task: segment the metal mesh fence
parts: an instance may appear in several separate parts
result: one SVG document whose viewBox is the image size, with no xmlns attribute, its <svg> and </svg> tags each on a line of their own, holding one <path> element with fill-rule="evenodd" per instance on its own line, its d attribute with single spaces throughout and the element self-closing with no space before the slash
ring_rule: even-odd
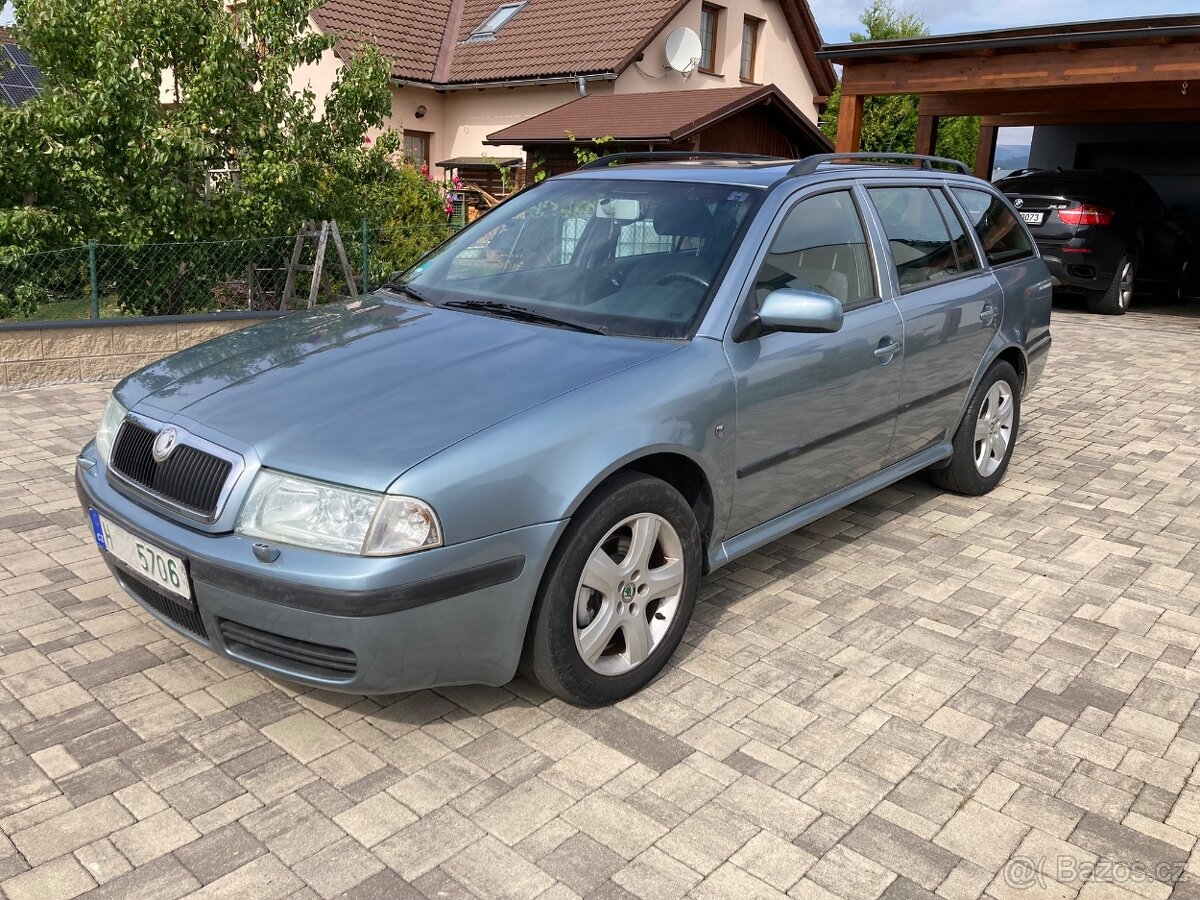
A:
<svg viewBox="0 0 1200 900">
<path fill-rule="evenodd" d="M 218 241 L 155 243 L 138 246 L 90 242 L 87 246 L 24 254 L 0 254 L 0 322 L 176 315 L 304 308 L 312 297 L 317 304 L 338 300 L 350 294 L 348 279 L 361 291 L 364 270 L 368 286 L 378 286 L 395 271 L 405 268 L 451 233 L 451 227 L 371 228 L 364 223 L 344 229 L 342 236 L 349 272 L 348 278 L 332 238 L 326 242 L 321 276 L 313 290 L 313 271 L 320 239 L 315 235 L 304 238 L 296 254 L 296 234 Z"/>
</svg>

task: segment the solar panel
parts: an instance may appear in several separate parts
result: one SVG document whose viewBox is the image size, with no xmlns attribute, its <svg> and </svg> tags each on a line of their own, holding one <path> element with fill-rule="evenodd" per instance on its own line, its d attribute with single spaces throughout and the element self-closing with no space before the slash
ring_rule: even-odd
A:
<svg viewBox="0 0 1200 900">
<path fill-rule="evenodd" d="M 14 45 L 6 44 L 0 46 L 0 100 L 11 107 L 25 102 L 37 95 L 41 74 L 40 70 L 32 64 L 32 59 L 27 51 Z"/>
<path fill-rule="evenodd" d="M 22 67 L 13 67 L 0 72 L 0 85 L 23 87 L 34 87 L 34 83 L 30 80 Z"/>
<path fill-rule="evenodd" d="M 39 92 L 36 87 L 25 87 L 10 85 L 4 85 L 0 84 L 0 95 L 9 106 L 17 106 L 35 97 Z"/>
<path fill-rule="evenodd" d="M 10 61 L 16 65 L 33 66 L 33 61 L 28 51 L 16 45 L 7 44 L 2 46 L 3 51 Z"/>
</svg>

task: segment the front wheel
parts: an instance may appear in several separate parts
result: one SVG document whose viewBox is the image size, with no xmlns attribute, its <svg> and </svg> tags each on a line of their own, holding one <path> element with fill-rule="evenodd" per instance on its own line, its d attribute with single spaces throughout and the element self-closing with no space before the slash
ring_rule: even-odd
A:
<svg viewBox="0 0 1200 900">
<path fill-rule="evenodd" d="M 526 644 L 524 669 L 548 690 L 566 701 L 583 706 L 608 705 L 635 693 L 661 670 L 680 642 L 691 615 L 700 581 L 702 546 L 699 529 L 691 507 L 678 491 L 659 479 L 637 473 L 623 473 L 603 484 L 574 516 L 550 562 L 535 603 Z"/>
<path fill-rule="evenodd" d="M 953 454 L 947 468 L 929 471 L 931 479 L 938 487 L 966 495 L 978 496 L 990 492 L 1002 479 L 1009 463 L 1018 432 L 1020 417 L 1020 378 L 1008 362 L 998 361 L 987 371 L 973 395 L 953 440 Z"/>
</svg>

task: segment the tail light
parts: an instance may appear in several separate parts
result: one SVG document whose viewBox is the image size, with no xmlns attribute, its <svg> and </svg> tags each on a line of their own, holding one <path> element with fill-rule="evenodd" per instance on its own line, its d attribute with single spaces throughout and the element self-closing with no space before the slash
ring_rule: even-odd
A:
<svg viewBox="0 0 1200 900">
<path fill-rule="evenodd" d="M 1115 212 L 1109 208 L 1088 204 L 1083 204 L 1078 207 L 1071 209 L 1063 209 L 1058 211 L 1059 218 L 1065 224 L 1077 226 L 1082 225 L 1111 225 L 1115 216 Z"/>
</svg>

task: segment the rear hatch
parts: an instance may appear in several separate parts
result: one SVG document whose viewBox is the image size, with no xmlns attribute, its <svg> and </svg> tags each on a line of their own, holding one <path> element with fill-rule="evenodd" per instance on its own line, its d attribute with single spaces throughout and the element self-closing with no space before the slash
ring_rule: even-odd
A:
<svg viewBox="0 0 1200 900">
<path fill-rule="evenodd" d="M 1013 203 L 1018 213 L 1028 226 L 1036 241 L 1041 242 L 1065 242 L 1073 237 L 1078 226 L 1065 223 L 1059 214 L 1060 210 L 1071 210 L 1082 206 L 1080 201 L 1058 196 L 1030 193 L 1016 193 L 1006 190 L 1006 194 Z"/>
</svg>

